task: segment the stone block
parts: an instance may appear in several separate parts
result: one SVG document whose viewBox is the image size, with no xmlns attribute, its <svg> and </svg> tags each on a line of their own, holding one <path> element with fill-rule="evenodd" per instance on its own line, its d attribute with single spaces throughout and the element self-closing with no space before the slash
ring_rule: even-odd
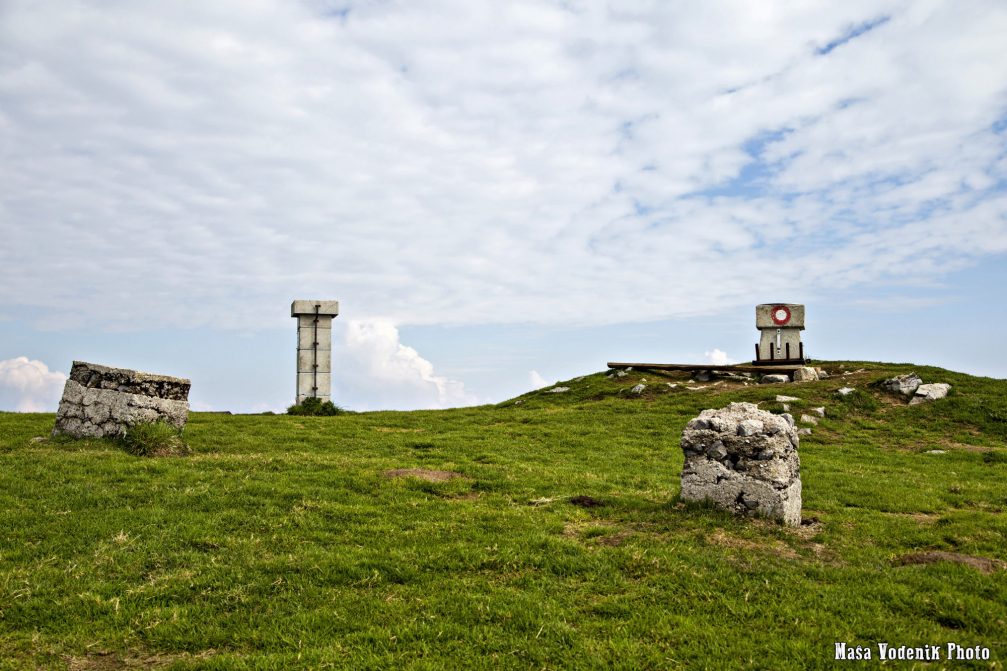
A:
<svg viewBox="0 0 1007 671">
<path fill-rule="evenodd" d="M 331 388 L 331 373 L 318 373 L 317 378 L 317 392 L 312 390 L 313 382 L 313 376 L 309 373 L 300 373 L 297 377 L 297 394 L 298 398 L 309 396 L 329 397 Z"/>
<path fill-rule="evenodd" d="M 314 326 L 314 315 L 299 315 L 297 318 L 297 325 L 299 329 L 312 329 Z M 331 329 L 332 325 L 333 317 L 329 315 L 320 315 L 318 318 L 318 329 Z"/>
<path fill-rule="evenodd" d="M 709 501 L 722 508 L 744 515 L 760 515 L 780 520 L 787 525 L 799 526 L 801 518 L 801 494 L 800 465 L 797 450 L 799 439 L 791 417 L 762 411 L 750 403 L 731 403 L 728 407 L 718 410 L 705 410 L 687 424 L 681 439 L 685 460 L 681 476 L 681 498 L 688 501 Z"/>
<path fill-rule="evenodd" d="M 312 349 L 302 349 L 297 351 L 297 371 L 300 373 L 310 373 L 314 370 L 313 365 L 316 361 L 316 356 Z M 320 373 L 332 373 L 332 352 L 328 349 L 319 349 L 317 353 L 317 371 Z"/>
<path fill-rule="evenodd" d="M 306 349 L 311 349 L 313 340 L 315 334 L 311 328 L 298 328 L 298 341 L 297 346 L 299 350 Z M 319 345 L 319 349 L 331 350 L 331 329 L 327 328 L 325 329 L 319 328 L 317 334 Z"/>
<path fill-rule="evenodd" d="M 124 435 L 129 426 L 161 420 L 181 430 L 187 422 L 189 408 L 187 397 L 191 384 L 189 380 L 131 370 L 74 361 L 57 413 L 53 435 L 67 435 L 79 438 Z"/>
<path fill-rule="evenodd" d="M 761 304 L 756 306 L 756 328 L 761 329 L 793 328 L 800 329 L 805 329 L 805 306 L 801 304 L 770 303 L 766 304 Z M 774 314 L 774 310 L 781 307 L 786 308 L 790 313 L 790 319 L 784 324 L 778 324 L 773 318 Z"/>
<path fill-rule="evenodd" d="M 318 311 L 320 315 L 326 315 L 333 318 L 339 314 L 339 302 L 334 300 L 294 300 L 291 305 L 291 317 L 302 315 L 315 315 L 315 305 L 320 306 Z"/>
</svg>

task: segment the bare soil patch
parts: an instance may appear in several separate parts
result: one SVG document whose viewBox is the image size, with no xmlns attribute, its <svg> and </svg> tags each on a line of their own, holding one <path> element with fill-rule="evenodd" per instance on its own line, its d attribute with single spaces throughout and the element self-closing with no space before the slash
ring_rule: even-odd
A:
<svg viewBox="0 0 1007 671">
<path fill-rule="evenodd" d="M 924 565 L 944 561 L 963 564 L 987 574 L 991 573 L 997 570 L 1007 570 L 1007 562 L 992 558 L 980 557 L 945 551 L 927 551 L 905 555 L 897 559 L 896 563 L 901 566 L 910 565 Z"/>
<path fill-rule="evenodd" d="M 462 474 L 450 471 L 422 469 L 416 468 L 410 468 L 406 469 L 393 469 L 384 472 L 385 477 L 392 478 L 397 478 L 410 477 L 433 482 L 444 482 L 456 478 L 460 478 L 464 477 Z"/>
<path fill-rule="evenodd" d="M 707 536 L 707 542 L 722 547 L 747 551 L 756 551 L 768 553 L 785 559 L 799 559 L 800 557 L 796 551 L 781 541 L 777 540 L 762 542 L 762 543 L 726 534 L 723 530 L 718 530 Z"/>
<path fill-rule="evenodd" d="M 573 505 L 584 508 L 593 508 L 603 506 L 604 502 L 589 496 L 583 495 L 579 495 L 570 498 L 569 501 Z"/>
</svg>

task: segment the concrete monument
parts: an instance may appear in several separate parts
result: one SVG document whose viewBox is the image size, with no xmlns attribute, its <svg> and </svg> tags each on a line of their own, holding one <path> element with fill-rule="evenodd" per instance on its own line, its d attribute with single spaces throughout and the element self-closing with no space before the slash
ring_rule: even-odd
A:
<svg viewBox="0 0 1007 671">
<path fill-rule="evenodd" d="M 332 321 L 339 313 L 339 302 L 331 300 L 294 300 L 291 305 L 291 316 L 298 319 L 297 350 L 296 403 L 301 404 L 306 398 L 317 397 L 323 402 L 331 400 L 331 335 Z"/>
<path fill-rule="evenodd" d="M 806 362 L 802 340 L 799 333 L 805 328 L 805 306 L 798 304 L 771 303 L 756 305 L 756 326 L 761 332 L 760 342 L 756 346 L 756 357 L 755 364 L 802 364 Z"/>
</svg>

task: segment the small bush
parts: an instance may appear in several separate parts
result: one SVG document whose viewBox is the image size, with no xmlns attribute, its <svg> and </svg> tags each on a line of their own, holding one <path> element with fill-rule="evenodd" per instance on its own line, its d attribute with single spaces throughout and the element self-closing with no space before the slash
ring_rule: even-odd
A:
<svg viewBox="0 0 1007 671">
<path fill-rule="evenodd" d="M 182 440 L 181 431 L 160 420 L 156 422 L 138 424 L 128 428 L 121 440 L 125 451 L 136 456 L 183 456 L 191 453 L 191 448 Z"/>
<path fill-rule="evenodd" d="M 331 416 L 343 414 L 345 411 L 332 403 L 331 401 L 323 401 L 316 397 L 308 397 L 300 404 L 291 405 L 287 410 L 287 415 L 316 416 Z"/>
</svg>

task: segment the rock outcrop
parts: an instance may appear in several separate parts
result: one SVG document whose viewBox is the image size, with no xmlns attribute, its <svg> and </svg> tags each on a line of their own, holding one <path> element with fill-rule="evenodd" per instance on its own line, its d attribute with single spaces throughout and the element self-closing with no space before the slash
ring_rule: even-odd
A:
<svg viewBox="0 0 1007 671">
<path fill-rule="evenodd" d="M 78 438 L 89 437 L 122 436 L 130 426 L 161 420 L 180 430 L 187 422 L 189 407 L 187 399 L 191 384 L 189 380 L 75 361 L 64 389 L 52 435 L 66 435 Z"/>
<path fill-rule="evenodd" d="M 918 388 L 922 383 L 922 379 L 915 373 L 910 373 L 901 375 L 888 379 L 881 383 L 881 387 L 887 391 L 909 397 L 913 396 Z"/>
<path fill-rule="evenodd" d="M 681 496 L 684 501 L 708 501 L 739 514 L 764 516 L 781 520 L 788 525 L 799 526 L 801 518 L 801 486 L 798 450 L 799 440 L 791 415 L 777 415 L 761 410 L 751 403 L 732 403 L 726 408 L 705 410 L 687 424 L 681 439 L 685 460 L 681 476 Z"/>
<path fill-rule="evenodd" d="M 916 389 L 913 398 L 910 400 L 909 405 L 916 405 L 922 403 L 939 399 L 946 397 L 952 385 L 945 383 L 932 383 L 930 384 L 921 384 Z"/>
</svg>

